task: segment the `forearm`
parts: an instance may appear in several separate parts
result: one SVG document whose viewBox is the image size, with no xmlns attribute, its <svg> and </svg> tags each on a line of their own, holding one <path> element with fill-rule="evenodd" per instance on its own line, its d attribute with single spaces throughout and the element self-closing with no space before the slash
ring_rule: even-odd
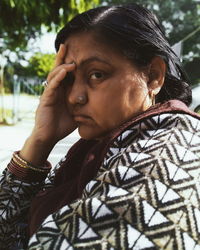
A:
<svg viewBox="0 0 200 250">
<path fill-rule="evenodd" d="M 19 154 L 21 158 L 22 158 L 36 167 L 42 167 L 45 163 L 49 155 L 55 144 L 56 143 L 50 142 L 44 142 L 39 139 L 37 139 L 37 137 L 33 135 L 31 135 L 26 141 Z"/>
</svg>

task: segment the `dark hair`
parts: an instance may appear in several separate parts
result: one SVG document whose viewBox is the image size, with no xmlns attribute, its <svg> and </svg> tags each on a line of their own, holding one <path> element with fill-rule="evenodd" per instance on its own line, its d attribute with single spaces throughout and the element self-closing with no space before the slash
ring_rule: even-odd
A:
<svg viewBox="0 0 200 250">
<path fill-rule="evenodd" d="M 55 43 L 56 50 L 58 51 L 60 44 L 65 42 L 66 39 L 72 34 L 83 31 L 93 31 L 105 42 L 110 44 L 121 52 L 136 65 L 140 67 L 146 67 L 155 56 L 159 56 L 165 61 L 167 68 L 164 85 L 159 93 L 156 97 L 156 102 L 163 102 L 172 99 L 178 99 L 182 101 L 188 106 L 191 102 L 192 98 L 191 91 L 186 74 L 183 69 L 178 58 L 171 48 L 159 24 L 158 20 L 154 14 L 145 8 L 136 4 L 107 6 L 95 8 L 78 15 L 71 20 L 58 34 Z"/>
</svg>

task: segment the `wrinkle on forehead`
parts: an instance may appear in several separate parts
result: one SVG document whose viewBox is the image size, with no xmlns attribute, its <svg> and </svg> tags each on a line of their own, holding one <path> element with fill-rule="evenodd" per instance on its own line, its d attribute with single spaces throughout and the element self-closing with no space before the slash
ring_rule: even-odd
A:
<svg viewBox="0 0 200 250">
<path fill-rule="evenodd" d="M 95 40 L 93 35 L 89 33 L 82 32 L 80 33 L 74 34 L 67 39 L 65 43 L 66 48 L 67 46 L 67 51 L 65 59 L 65 63 L 70 63 L 68 62 L 73 61 L 77 64 L 83 59 L 82 57 L 86 56 L 85 53 L 86 50 L 87 52 L 87 57 L 91 55 L 88 54 L 91 53 L 94 57 L 94 52 L 95 54 L 95 56 L 99 56 L 98 49 L 100 46 L 96 40 Z M 95 51 L 89 49 L 93 47 L 94 49 L 95 47 Z"/>
<path fill-rule="evenodd" d="M 66 56 L 64 62 L 66 63 L 70 63 L 68 62 L 73 61 L 77 64 L 79 64 L 81 60 L 85 59 L 85 57 L 95 56 L 96 57 L 103 58 L 106 60 L 110 60 L 110 56 L 107 56 L 107 52 L 111 52 L 113 56 L 118 55 L 122 56 L 119 52 L 109 45 L 106 44 L 100 41 L 94 33 L 92 32 L 84 31 L 86 32 L 82 32 L 71 35 L 65 42 L 65 44 L 67 47 L 67 51 Z"/>
</svg>

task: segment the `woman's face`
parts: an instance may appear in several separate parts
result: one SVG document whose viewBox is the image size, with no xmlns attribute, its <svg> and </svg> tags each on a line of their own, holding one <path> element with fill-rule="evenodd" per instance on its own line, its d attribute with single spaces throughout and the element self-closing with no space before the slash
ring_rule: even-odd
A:
<svg viewBox="0 0 200 250">
<path fill-rule="evenodd" d="M 144 111 L 148 108 L 150 103 L 147 84 L 145 74 L 134 67 L 132 63 L 119 53 L 115 51 L 112 47 L 106 45 L 97 40 L 93 34 L 84 32 L 73 35 L 66 40 L 65 44 L 67 47 L 67 54 L 65 59 L 65 63 L 75 62 L 76 68 L 72 73 L 74 79 L 72 83 L 68 83 L 66 99 L 70 112 L 77 123 L 80 136 L 83 138 L 88 139 L 100 138 L 132 117 Z M 78 100 L 81 95 L 85 98 L 85 102 L 80 104 Z"/>
</svg>

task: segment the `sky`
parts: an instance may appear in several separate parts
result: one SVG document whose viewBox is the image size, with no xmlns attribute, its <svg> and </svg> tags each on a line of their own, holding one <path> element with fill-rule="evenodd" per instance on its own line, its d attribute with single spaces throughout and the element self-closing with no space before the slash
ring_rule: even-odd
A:
<svg viewBox="0 0 200 250">
<path fill-rule="evenodd" d="M 29 58 L 35 54 L 33 53 L 40 52 L 45 54 L 46 53 L 55 53 L 54 43 L 55 41 L 56 35 L 55 33 L 51 33 L 43 32 L 43 34 L 42 36 L 35 39 L 30 39 L 28 43 L 28 52 L 26 52 L 24 56 L 25 56 L 26 60 L 20 60 L 20 62 L 23 66 L 27 66 Z M 5 49 L 4 54 L 0 54 L 0 63 L 3 68 L 6 65 L 7 61 L 6 56 L 9 55 L 9 58 L 11 62 L 16 62 L 14 61 L 18 60 L 16 53 L 10 51 L 10 50 L 6 50 Z"/>
<path fill-rule="evenodd" d="M 30 39 L 29 43 L 28 44 L 28 52 L 25 53 L 25 56 L 26 60 L 21 60 L 20 62 L 22 66 L 27 66 L 29 58 L 35 54 L 33 53 L 40 52 L 44 54 L 47 53 L 55 53 L 54 43 L 55 41 L 56 35 L 55 33 L 51 33 L 43 32 L 43 35 L 35 39 Z M 17 58 L 15 53 L 10 53 L 10 60 L 14 62 L 15 62 Z M 1 56 L 0 58 L 1 60 Z"/>
<path fill-rule="evenodd" d="M 35 47 L 38 47 L 41 51 L 43 53 L 55 53 L 54 43 L 56 35 L 57 34 L 51 33 L 47 33 L 45 34 L 40 38 L 36 39 L 35 43 Z"/>
</svg>

